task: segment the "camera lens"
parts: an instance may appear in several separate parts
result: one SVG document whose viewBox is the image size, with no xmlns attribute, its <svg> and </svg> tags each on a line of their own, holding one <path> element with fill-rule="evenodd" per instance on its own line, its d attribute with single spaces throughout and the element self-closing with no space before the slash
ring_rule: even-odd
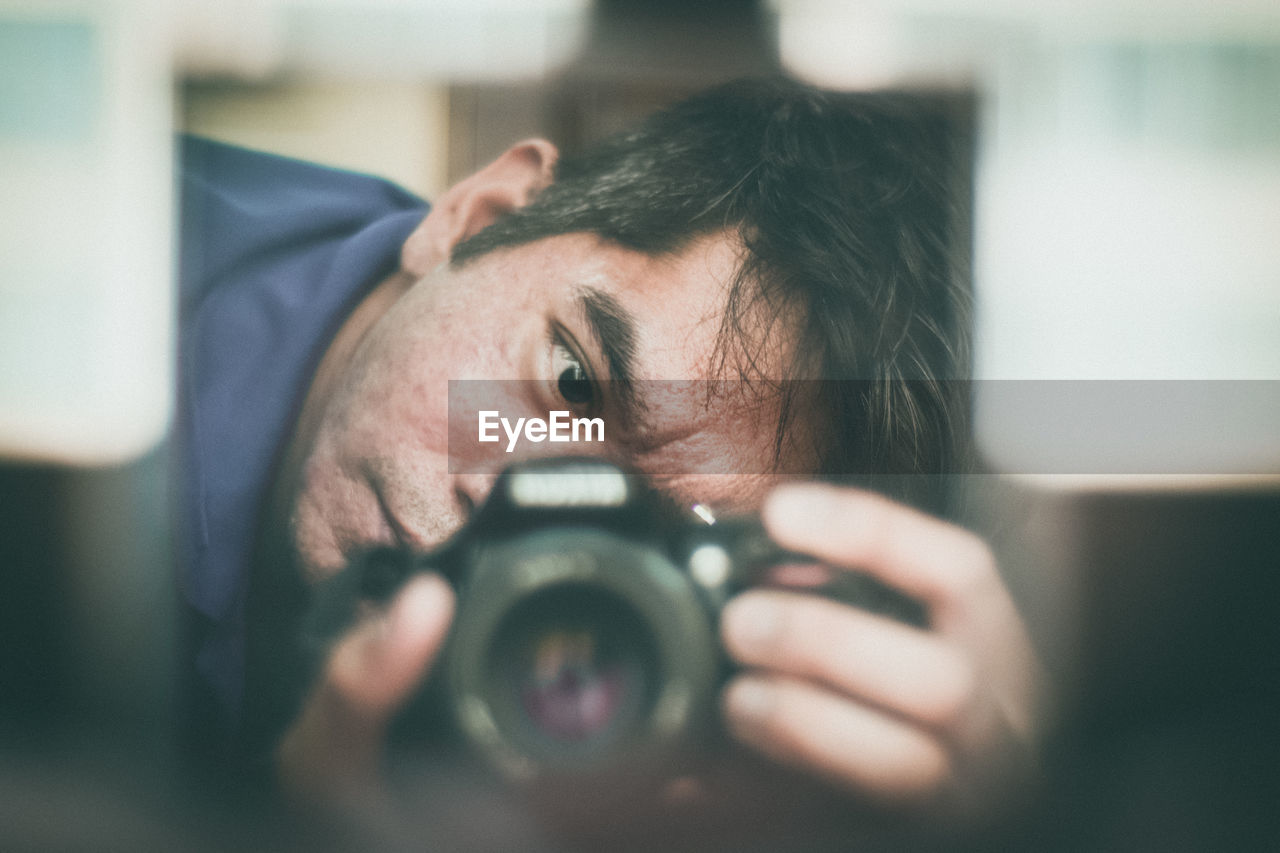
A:
<svg viewBox="0 0 1280 853">
<path fill-rule="evenodd" d="M 550 751 L 563 755 L 601 752 L 632 735 L 652 706 L 655 690 L 661 682 L 653 636 L 635 610 L 614 594 L 590 585 L 572 583 L 549 587 L 519 602 L 504 618 L 497 632 L 488 663 L 490 692 L 496 709 L 503 709 L 524 742 L 539 752 Z"/>
</svg>

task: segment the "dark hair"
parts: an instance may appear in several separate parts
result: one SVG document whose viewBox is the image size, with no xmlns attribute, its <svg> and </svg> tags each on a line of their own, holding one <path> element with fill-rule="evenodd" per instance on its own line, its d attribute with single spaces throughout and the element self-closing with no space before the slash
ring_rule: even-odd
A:
<svg viewBox="0 0 1280 853">
<path fill-rule="evenodd" d="M 458 246 L 452 258 L 459 265 L 485 252 L 559 234 L 588 231 L 622 246 L 652 254 L 679 252 L 698 237 L 727 230 L 746 247 L 721 332 L 721 351 L 740 343 L 739 371 L 752 365 L 750 342 L 769 333 L 779 317 L 800 317 L 793 377 L 804 381 L 784 383 L 778 451 L 798 414 L 809 414 L 823 474 L 912 475 L 955 470 L 955 456 L 966 431 L 960 382 L 967 370 L 968 286 L 966 233 L 971 105 L 967 98 L 900 94 L 836 94 L 780 79 L 731 83 L 695 96 L 651 117 L 641 127 L 558 164 L 554 182 L 533 201 Z"/>
</svg>

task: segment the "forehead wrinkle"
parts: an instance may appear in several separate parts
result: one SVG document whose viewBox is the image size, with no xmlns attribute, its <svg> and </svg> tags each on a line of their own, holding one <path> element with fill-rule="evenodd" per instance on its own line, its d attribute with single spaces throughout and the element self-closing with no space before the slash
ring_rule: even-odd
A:
<svg viewBox="0 0 1280 853">
<path fill-rule="evenodd" d="M 748 395 L 739 382 L 727 380 L 680 379 L 676 380 L 637 380 L 639 394 L 648 400 L 650 416 L 642 428 L 634 431 L 629 441 L 632 451 L 649 455 L 699 436 L 717 436 L 724 428 L 743 423 L 745 417 L 753 424 L 759 421 L 758 413 L 767 402 L 761 394 Z"/>
<path fill-rule="evenodd" d="M 667 475 L 712 473 L 745 474 L 772 474 L 778 472 L 780 459 L 772 451 L 779 415 L 776 397 L 764 398 L 731 388 L 714 397 L 725 404 L 715 408 L 701 390 L 695 387 L 688 391 L 688 397 L 698 397 L 696 417 L 683 419 L 642 445 L 638 443 L 630 447 L 637 464 L 648 472 Z M 696 383 L 700 385 L 721 385 L 725 383 Z"/>
</svg>

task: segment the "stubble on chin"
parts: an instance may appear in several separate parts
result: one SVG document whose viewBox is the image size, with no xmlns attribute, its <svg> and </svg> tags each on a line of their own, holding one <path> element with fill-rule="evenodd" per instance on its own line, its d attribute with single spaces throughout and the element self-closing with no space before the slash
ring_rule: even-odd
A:
<svg viewBox="0 0 1280 853">
<path fill-rule="evenodd" d="M 300 572 L 308 584 L 314 584 L 337 572 L 345 562 L 344 556 L 330 527 L 324 523 L 319 513 L 309 504 L 302 502 L 297 506 L 289 519 L 287 535 Z"/>
<path fill-rule="evenodd" d="M 399 456 L 388 454 L 369 459 L 365 463 L 371 481 L 395 524 L 400 528 L 397 534 L 403 545 L 419 553 L 428 552 L 446 541 L 468 519 L 468 510 L 462 506 L 454 494 L 453 476 L 449 473 L 447 456 L 439 453 L 405 454 Z"/>
<path fill-rule="evenodd" d="M 394 537 L 382 518 L 375 495 L 369 485 L 345 475 L 324 476 L 314 468 L 310 468 L 294 501 L 288 520 L 288 536 L 302 576 L 310 585 L 321 581 L 342 569 L 357 551 L 379 545 L 394 544 Z"/>
</svg>

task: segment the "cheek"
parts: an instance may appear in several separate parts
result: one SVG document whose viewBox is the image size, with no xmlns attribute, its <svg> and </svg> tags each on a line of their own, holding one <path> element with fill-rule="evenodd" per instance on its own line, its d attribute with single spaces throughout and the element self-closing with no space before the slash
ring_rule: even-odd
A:
<svg viewBox="0 0 1280 853">
<path fill-rule="evenodd" d="M 360 455 L 369 456 L 395 455 L 417 448 L 442 450 L 447 444 L 447 379 L 418 360 L 422 355 L 410 349 L 401 353 L 390 351 L 365 366 L 336 403 L 327 438 Z"/>
<path fill-rule="evenodd" d="M 471 360 L 474 347 L 465 342 L 473 337 L 455 303 L 433 298 L 430 290 L 422 294 L 415 293 L 373 329 L 348 370 L 337 398 L 332 405 L 336 431 L 347 434 L 366 451 L 379 455 L 406 450 L 406 445 L 443 449 L 447 444 L 447 407 L 448 381 L 454 365 Z"/>
<path fill-rule="evenodd" d="M 320 442 L 348 468 L 371 461 L 397 461 L 400 466 L 421 469 L 429 462 L 437 468 L 447 468 L 450 442 L 450 380 L 510 379 L 529 375 L 521 344 L 532 334 L 532 308 L 510 301 L 503 312 L 479 310 L 483 287 L 467 293 L 437 298 L 429 295 L 408 304 L 373 330 L 367 344 L 358 353 L 326 415 Z M 469 430 L 475 430 L 474 417 L 464 419 Z M 483 389 L 489 397 L 503 386 Z"/>
</svg>

